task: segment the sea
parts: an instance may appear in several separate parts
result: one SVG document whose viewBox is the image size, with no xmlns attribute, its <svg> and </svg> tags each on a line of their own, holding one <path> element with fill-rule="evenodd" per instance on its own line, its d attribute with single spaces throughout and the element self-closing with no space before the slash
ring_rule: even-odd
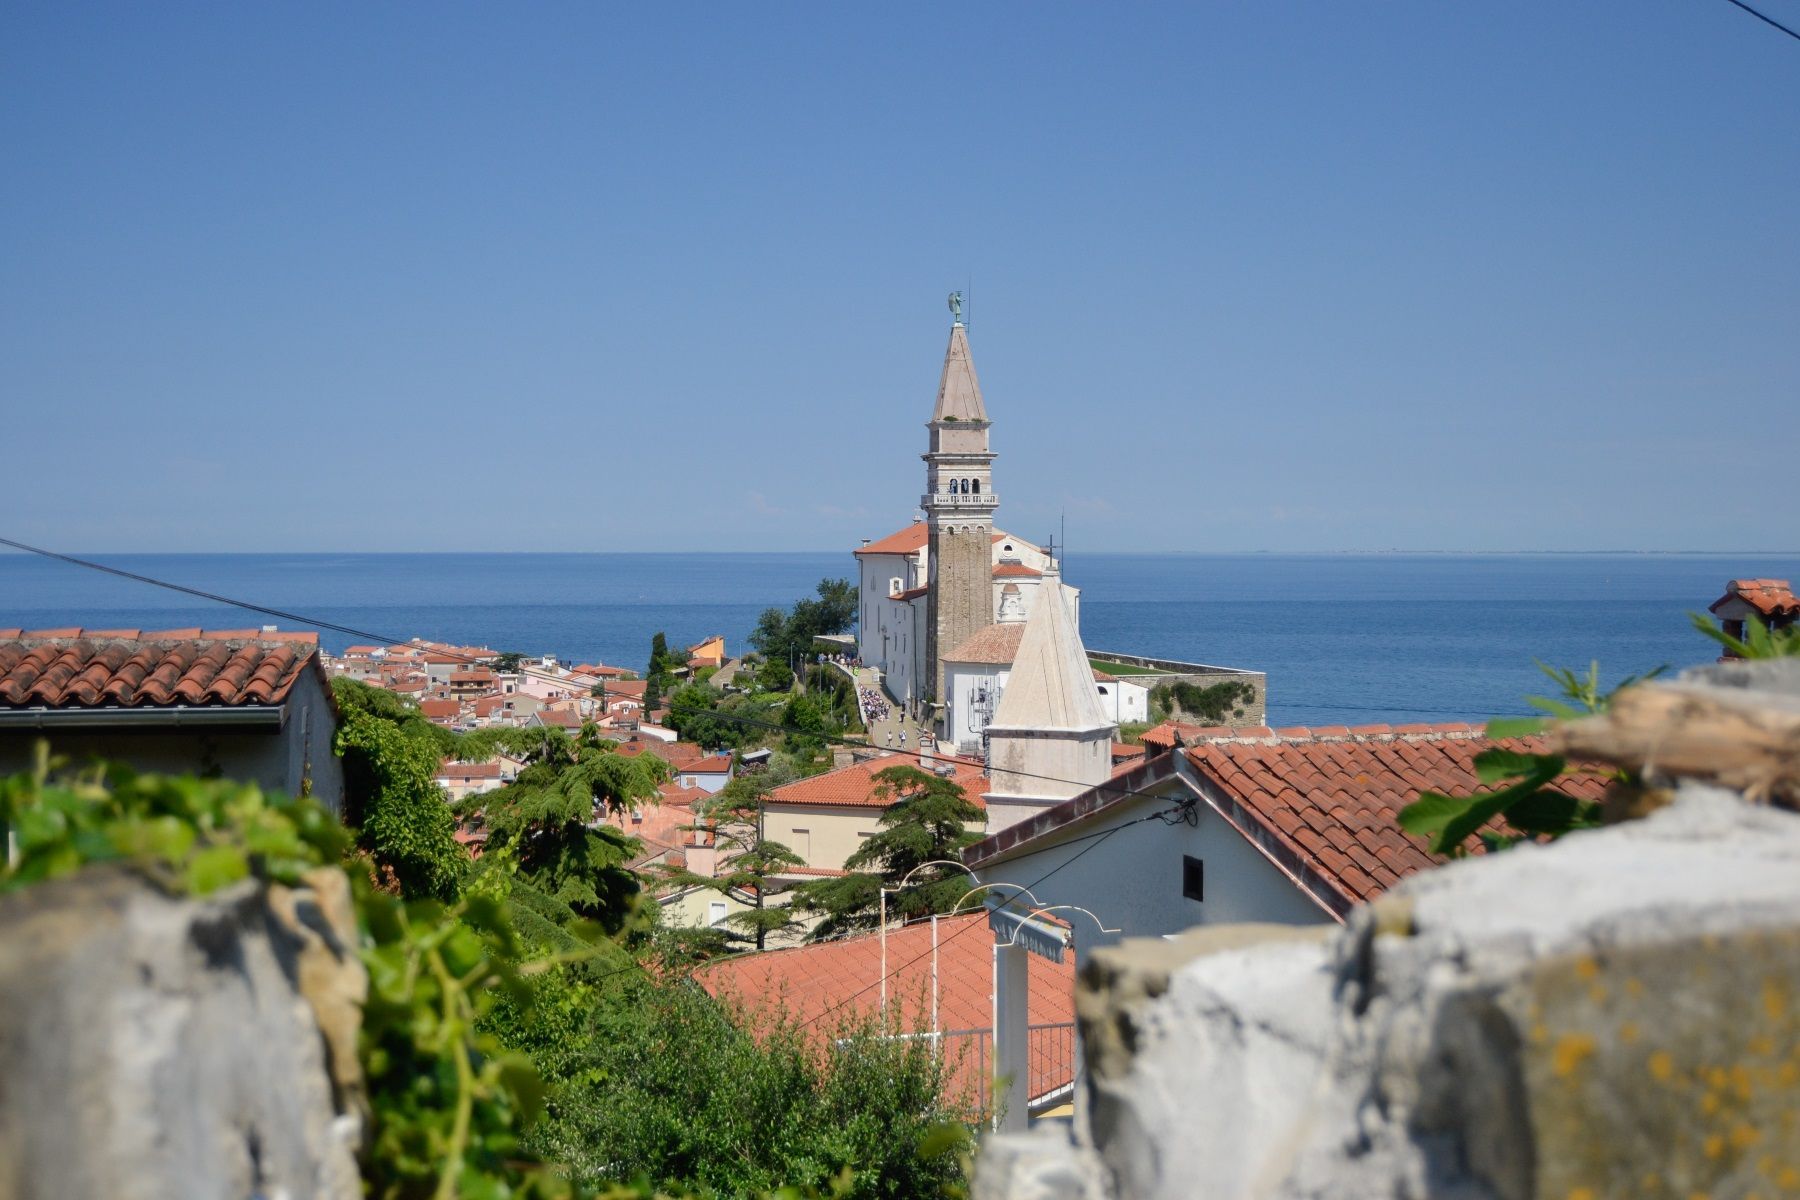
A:
<svg viewBox="0 0 1800 1200">
<path fill-rule="evenodd" d="M 1603 680 L 1712 661 L 1718 647 L 1694 631 L 1686 614 L 1705 611 L 1733 577 L 1800 578 L 1800 555 L 1620 554 L 1092 554 L 1065 561 L 1064 580 L 1081 589 L 1082 635 L 1089 648 L 1266 672 L 1270 722 L 1279 726 L 1477 720 L 1529 711 L 1524 697 L 1554 691 L 1537 664 L 1601 669 Z M 320 630 L 326 649 L 419 637 L 642 669 L 657 631 L 678 647 L 721 633 L 735 654 L 765 607 L 791 605 L 824 579 L 856 576 L 851 555 L 839 553 L 95 555 L 86 556 L 113 568 L 279 611 L 274 617 L 49 559 L 17 553 L 0 554 L 0 627 L 237 628 L 265 624 L 305 629 L 322 622 L 356 631 Z"/>
</svg>

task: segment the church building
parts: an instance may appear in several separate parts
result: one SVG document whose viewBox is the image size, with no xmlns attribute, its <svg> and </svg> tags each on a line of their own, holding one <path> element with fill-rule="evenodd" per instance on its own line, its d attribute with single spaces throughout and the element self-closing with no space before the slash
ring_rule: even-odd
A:
<svg viewBox="0 0 1800 1200">
<path fill-rule="evenodd" d="M 1109 748 L 1116 726 L 1103 705 L 1079 635 L 1079 593 L 1061 582 L 1053 553 L 998 528 L 989 419 L 970 350 L 959 293 L 950 298 L 954 318 L 928 433 L 922 514 L 911 525 L 854 551 L 859 565 L 858 650 L 863 662 L 878 669 L 889 697 L 935 733 L 940 746 L 990 761 L 989 832 L 1105 780 L 1110 774 Z"/>
</svg>

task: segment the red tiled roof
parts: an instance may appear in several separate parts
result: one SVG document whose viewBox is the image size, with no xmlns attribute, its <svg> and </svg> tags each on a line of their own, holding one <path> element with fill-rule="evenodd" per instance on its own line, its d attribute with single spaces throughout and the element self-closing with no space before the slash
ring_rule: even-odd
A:
<svg viewBox="0 0 1800 1200">
<path fill-rule="evenodd" d="M 770 804 L 867 807 L 883 808 L 893 801 L 876 796 L 875 774 L 889 767 L 919 765 L 910 756 L 882 755 L 775 788 L 767 797 Z M 978 808 L 986 808 L 982 796 L 986 782 L 981 762 L 940 755 L 938 763 L 951 763 L 955 768 L 954 781 L 961 787 L 966 798 Z"/>
<path fill-rule="evenodd" d="M 578 712 L 541 709 L 534 713 L 532 718 L 542 725 L 573 729 L 579 729 L 584 722 Z"/>
<path fill-rule="evenodd" d="M 917 521 L 906 528 L 875 541 L 854 551 L 856 555 L 873 554 L 913 554 L 925 545 L 928 539 L 928 528 L 925 522 Z"/>
<path fill-rule="evenodd" d="M 1205 738 L 1243 736 L 1270 736 L 1271 731 L 1263 727 L 1206 726 L 1193 723 L 1168 720 L 1141 733 L 1140 740 L 1145 747 L 1155 751 L 1164 751 L 1174 748 L 1178 740 L 1183 744 L 1190 744 Z M 1384 729 L 1388 727 L 1378 726 L 1370 729 Z"/>
<path fill-rule="evenodd" d="M 965 663 L 996 664 L 1010 664 L 1015 660 L 1025 627 L 1023 622 L 987 625 L 969 636 L 944 657 L 946 661 Z"/>
<path fill-rule="evenodd" d="M 1181 755 L 1203 778 L 1203 799 L 1328 910 L 1341 917 L 1352 905 L 1375 897 L 1407 875 L 1442 861 L 1398 827 L 1397 812 L 1428 790 L 1458 795 L 1493 789 L 1478 779 L 1472 760 L 1491 747 L 1541 754 L 1547 744 L 1543 738 L 1489 739 L 1475 726 L 1458 724 L 1267 729 L 1195 729 L 1200 736 Z M 1041 840 L 1049 844 L 1057 830 L 1089 819 L 1170 777 L 1171 755 L 1165 753 L 1117 774 L 1111 781 L 1004 830 L 964 852 L 973 866 Z M 1560 780 L 1558 788 L 1581 799 L 1599 800 L 1606 784 L 1599 776 L 1577 775 Z"/>
<path fill-rule="evenodd" d="M 674 782 L 668 782 L 661 785 L 658 790 L 662 803 L 670 806 L 688 807 L 711 798 L 713 794 L 704 789 L 684 787 Z"/>
<path fill-rule="evenodd" d="M 689 765 L 706 759 L 709 755 L 702 747 L 690 742 L 666 742 L 656 738 L 633 734 L 620 742 L 615 753 L 628 757 L 648 753 L 663 760 L 678 772 L 685 770 Z"/>
<path fill-rule="evenodd" d="M 881 937 L 872 933 L 844 940 L 736 956 L 699 967 L 693 975 L 713 995 L 734 997 L 753 1012 L 760 1006 L 781 1006 L 796 1021 L 817 1021 L 821 1036 L 831 1036 L 838 1018 L 865 1018 L 878 1011 L 881 997 Z M 948 1031 L 992 1031 L 992 938 L 984 912 L 939 918 L 937 928 L 938 1028 Z M 903 1031 L 931 1030 L 932 922 L 925 920 L 888 931 L 887 942 L 889 1011 Z M 1073 1022 L 1074 955 L 1066 953 L 1060 964 L 1036 954 L 1028 954 L 1030 1025 L 1060 1025 Z M 1028 1092 L 1033 1097 L 1045 1096 L 1072 1081 L 1072 1056 L 1032 1054 Z M 947 1039 L 946 1050 L 958 1087 L 980 1087 L 987 1067 L 977 1048 L 981 1038 Z"/>
<path fill-rule="evenodd" d="M 0 629 L 0 706 L 61 708 L 280 705 L 308 664 L 324 680 L 315 633 L 250 630 L 86 630 L 76 627 L 54 630 Z"/>
<path fill-rule="evenodd" d="M 710 755 L 693 761 L 679 769 L 681 774 L 720 774 L 729 773 L 732 769 L 732 756 L 728 753 Z M 682 743 L 668 743 L 668 745 L 679 745 Z"/>
<path fill-rule="evenodd" d="M 420 710 L 423 715 L 432 719 L 458 716 L 461 711 L 461 704 L 458 700 L 444 699 L 427 699 L 420 702 Z"/>
<path fill-rule="evenodd" d="M 641 699 L 645 694 L 648 682 L 644 680 L 623 680 L 613 679 L 604 684 L 606 696 L 610 698 L 619 697 L 632 697 Z"/>
<path fill-rule="evenodd" d="M 926 595 L 929 589 L 926 585 L 890 593 L 890 598 L 898 600 L 910 600 Z"/>
<path fill-rule="evenodd" d="M 999 578 L 1041 577 L 1044 572 L 1020 563 L 1001 563 L 994 567 L 992 573 L 994 577 Z"/>
<path fill-rule="evenodd" d="M 1355 731 L 1296 728 L 1211 738 L 1184 750 L 1188 761 L 1223 793 L 1225 816 L 1290 872 L 1298 875 L 1340 915 L 1354 904 L 1372 899 L 1405 876 L 1444 861 L 1426 851 L 1426 841 L 1400 831 L 1397 813 L 1427 790 L 1455 795 L 1494 790 L 1478 778 L 1473 759 L 1487 749 L 1502 748 L 1525 753 L 1544 753 L 1545 738 L 1489 739 L 1466 724 L 1361 727 Z M 1598 800 L 1606 784 L 1598 776 L 1571 776 L 1558 783 L 1562 790 L 1583 799 Z"/>
<path fill-rule="evenodd" d="M 1733 599 L 1741 599 L 1766 617 L 1782 617 L 1800 614 L 1800 599 L 1795 596 L 1789 581 L 1774 579 L 1735 579 L 1728 582 L 1726 593 L 1711 605 L 1708 610 L 1715 612 Z"/>
</svg>

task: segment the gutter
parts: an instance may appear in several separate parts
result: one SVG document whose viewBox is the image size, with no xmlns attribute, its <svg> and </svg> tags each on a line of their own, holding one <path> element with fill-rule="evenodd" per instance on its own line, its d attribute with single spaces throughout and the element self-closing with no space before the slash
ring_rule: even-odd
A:
<svg viewBox="0 0 1800 1200">
<path fill-rule="evenodd" d="M 198 729 L 235 729 L 279 733 L 284 727 L 288 716 L 285 706 L 246 705 L 207 707 L 52 709 L 48 708 L 0 709 L 0 731 L 25 729 L 40 730 L 97 729 L 127 730 Z"/>
</svg>

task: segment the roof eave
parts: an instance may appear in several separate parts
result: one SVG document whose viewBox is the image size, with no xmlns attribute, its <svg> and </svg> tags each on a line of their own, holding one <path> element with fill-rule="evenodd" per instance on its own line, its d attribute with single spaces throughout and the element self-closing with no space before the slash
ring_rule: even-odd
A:
<svg viewBox="0 0 1800 1200">
<path fill-rule="evenodd" d="M 46 708 L 0 709 L 0 730 L 23 729 L 113 729 L 232 728 L 277 733 L 287 724 L 286 704 L 267 705 L 142 707 L 138 708 Z"/>
</svg>

